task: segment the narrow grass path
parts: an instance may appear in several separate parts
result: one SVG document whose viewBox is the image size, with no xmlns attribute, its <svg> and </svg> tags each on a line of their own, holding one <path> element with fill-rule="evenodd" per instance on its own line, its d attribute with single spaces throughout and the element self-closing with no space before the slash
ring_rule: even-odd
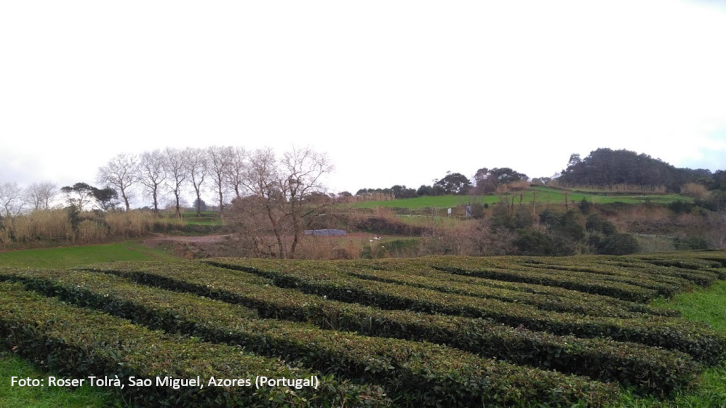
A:
<svg viewBox="0 0 726 408">
<path fill-rule="evenodd" d="M 656 407 L 701 408 L 726 408 L 726 362 L 720 367 L 713 367 L 706 370 L 701 376 L 701 382 L 696 389 L 688 393 L 682 392 L 674 396 L 669 401 L 658 401 L 653 398 L 638 398 L 631 393 L 624 393 L 621 407 L 646 408 Z M 707 289 L 700 289 L 685 293 L 678 294 L 671 299 L 659 299 L 653 302 L 653 306 L 660 306 L 679 310 L 686 319 L 707 324 L 713 329 L 726 334 L 726 281 L 718 281 Z"/>
<path fill-rule="evenodd" d="M 0 355 L 0 407 L 55 408 L 88 408 L 127 407 L 126 403 L 113 394 L 107 388 L 85 386 L 74 389 L 63 387 L 27 387 L 11 386 L 11 377 L 16 376 L 22 378 L 27 377 L 41 379 L 53 375 L 60 378 L 65 378 L 57 374 L 39 370 L 29 363 L 3 351 Z M 0 267 L 37 268 L 69 268 L 98 262 L 121 261 L 146 261 L 153 260 L 162 261 L 179 259 L 161 250 L 148 248 L 137 242 L 130 241 L 120 243 L 11 251 L 0 253 Z"/>
<path fill-rule="evenodd" d="M 69 408 L 112 407 L 124 407 L 123 401 L 103 388 L 94 388 L 86 386 L 73 390 L 63 387 L 29 387 L 11 386 L 11 379 L 14 375 L 20 378 L 43 379 L 53 374 L 35 369 L 31 364 L 14 356 L 9 356 L 4 353 L 0 353 L 0 377 L 2 381 L 0 388 L 0 406 L 9 407 L 56 408 L 60 407 Z"/>
</svg>

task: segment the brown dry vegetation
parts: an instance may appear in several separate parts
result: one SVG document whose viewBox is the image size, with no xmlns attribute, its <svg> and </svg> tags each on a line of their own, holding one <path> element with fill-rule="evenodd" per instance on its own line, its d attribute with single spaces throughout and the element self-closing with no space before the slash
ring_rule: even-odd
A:
<svg viewBox="0 0 726 408">
<path fill-rule="evenodd" d="M 706 199 L 709 195 L 708 189 L 703 185 L 695 183 L 686 183 L 681 188 L 681 194 L 687 196 L 699 199 Z"/>
<path fill-rule="evenodd" d="M 23 248 L 52 245 L 81 244 L 100 243 L 119 239 L 138 238 L 151 234 L 155 230 L 165 230 L 174 225 L 179 224 L 180 220 L 155 217 L 151 212 L 144 211 L 114 212 L 87 212 L 72 213 L 67 210 L 40 210 L 12 217 L 3 218 L 0 224 L 0 248 L 6 249 Z"/>
<path fill-rule="evenodd" d="M 648 186 L 629 184 L 614 184 L 605 186 L 599 185 L 582 185 L 562 183 L 556 180 L 553 180 L 547 183 L 547 187 L 564 188 L 573 190 L 592 191 L 599 191 L 611 193 L 617 193 L 621 194 L 630 193 L 666 194 L 668 189 L 664 186 Z"/>
</svg>

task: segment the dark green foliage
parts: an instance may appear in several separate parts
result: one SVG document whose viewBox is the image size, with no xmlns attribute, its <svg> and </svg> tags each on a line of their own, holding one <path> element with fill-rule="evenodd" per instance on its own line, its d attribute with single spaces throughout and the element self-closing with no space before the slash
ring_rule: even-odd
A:
<svg viewBox="0 0 726 408">
<path fill-rule="evenodd" d="M 603 221 L 598 214 L 592 214 L 587 217 L 585 225 L 585 229 L 589 232 L 602 232 L 602 225 Z"/>
<path fill-rule="evenodd" d="M 500 201 L 494 208 L 492 216 L 492 226 L 495 228 L 504 228 L 512 230 L 517 230 L 531 227 L 533 224 L 531 213 L 526 207 L 517 206 L 512 213 L 512 207 L 505 201 Z"/>
<path fill-rule="evenodd" d="M 583 227 L 578 222 L 575 211 L 571 210 L 561 214 L 556 213 L 549 210 L 544 210 L 540 215 L 540 223 L 546 226 L 549 232 L 561 236 L 570 240 L 576 241 L 584 238 L 584 234 Z"/>
<path fill-rule="evenodd" d="M 689 213 L 691 212 L 693 208 L 693 204 L 689 202 L 681 200 L 676 200 L 669 204 L 669 208 L 674 212 L 677 214 Z"/>
<path fill-rule="evenodd" d="M 554 254 L 553 244 L 549 238 L 544 234 L 538 231 L 522 229 L 518 231 L 518 238 L 514 240 L 514 244 L 517 248 L 519 253 L 525 255 L 533 255 L 537 256 L 552 255 Z"/>
<path fill-rule="evenodd" d="M 110 187 L 105 188 L 101 189 L 93 188 L 93 195 L 95 199 L 96 199 L 102 209 L 106 211 L 114 209 L 118 203 L 118 193 L 114 189 Z"/>
<path fill-rule="evenodd" d="M 450 173 L 440 180 L 435 183 L 435 186 L 440 186 L 443 190 L 445 195 L 446 194 L 463 195 L 468 193 L 471 183 L 469 179 L 465 176 L 460 173 Z"/>
<path fill-rule="evenodd" d="M 692 237 L 678 238 L 674 238 L 674 245 L 677 250 L 703 250 L 708 249 L 708 244 L 704 238 L 700 237 L 690 236 Z"/>
<path fill-rule="evenodd" d="M 579 204 L 579 207 L 582 213 L 584 214 L 588 214 L 590 211 L 592 207 L 592 204 L 586 200 L 587 199 L 583 197 L 583 198 Z"/>
<path fill-rule="evenodd" d="M 527 180 L 528 178 L 526 174 L 517 172 L 509 168 L 494 168 L 490 169 L 486 168 L 480 168 L 474 176 L 477 194 L 488 194 L 496 191 L 498 186 L 503 185 L 522 180 Z"/>
<path fill-rule="evenodd" d="M 629 234 L 616 233 L 608 236 L 601 241 L 598 246 L 598 251 L 600 254 L 613 255 L 627 255 L 636 253 L 640 251 L 640 245 L 635 237 Z"/>
<path fill-rule="evenodd" d="M 391 189 L 394 195 L 394 198 L 399 199 L 412 198 L 417 196 L 416 189 L 408 188 L 404 185 L 394 185 Z"/>
<path fill-rule="evenodd" d="M 641 186 L 665 186 L 669 191 L 678 192 L 683 184 L 697 180 L 705 175 L 702 171 L 696 170 L 677 168 L 658 159 L 654 159 L 647 155 L 625 150 L 615 150 L 603 148 L 591 152 L 588 156 L 581 160 L 571 160 L 566 169 L 562 173 L 558 180 L 562 183 L 573 185 L 589 185 L 606 186 L 618 184 L 627 184 Z"/>
<path fill-rule="evenodd" d="M 112 187 L 107 187 L 100 189 L 83 182 L 79 182 L 71 186 L 63 186 L 60 191 L 67 195 L 69 207 L 76 207 L 82 211 L 87 204 L 92 204 L 95 200 L 103 210 L 108 210 L 113 209 L 117 205 L 118 193 Z"/>
<path fill-rule="evenodd" d="M 614 224 L 606 220 L 604 220 L 601 226 L 601 230 L 600 230 L 604 235 L 609 236 L 617 233 L 617 229 Z"/>
</svg>

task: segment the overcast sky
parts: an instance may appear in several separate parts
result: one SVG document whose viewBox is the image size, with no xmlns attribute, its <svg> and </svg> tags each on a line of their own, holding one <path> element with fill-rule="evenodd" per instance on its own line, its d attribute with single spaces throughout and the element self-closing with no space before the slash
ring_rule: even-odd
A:
<svg viewBox="0 0 726 408">
<path fill-rule="evenodd" d="M 180 1 L 30 1 L 0 1 L 0 182 L 54 181 L 60 186 L 82 181 L 94 183 L 97 169 L 118 153 L 147 151 L 168 146 L 239 145 L 254 149 L 268 145 L 281 152 L 296 144 L 327 152 L 336 167 L 328 182 L 334 192 L 402 184 L 416 188 L 452 171 L 471 176 L 481 167 L 511 167 L 532 177 L 549 176 L 565 167 L 571 153 L 587 154 L 598 147 L 638 151 L 680 166 L 726 170 L 726 9 L 721 1 L 630 0 L 584 1 L 314 1 L 202 2 Z"/>
</svg>

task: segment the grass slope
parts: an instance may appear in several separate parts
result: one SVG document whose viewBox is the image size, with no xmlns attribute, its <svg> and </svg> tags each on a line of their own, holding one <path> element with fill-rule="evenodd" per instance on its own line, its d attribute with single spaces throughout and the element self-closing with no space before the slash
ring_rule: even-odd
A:
<svg viewBox="0 0 726 408">
<path fill-rule="evenodd" d="M 123 402 L 103 388 L 94 388 L 87 385 L 74 390 L 60 387 L 49 388 L 31 387 L 9 387 L 11 376 L 38 378 L 45 378 L 53 373 L 39 371 L 26 361 L 0 352 L 0 381 L 4 384 L 0 388 L 0 407 L 15 407 L 22 406 L 30 408 L 61 407 L 68 408 L 85 407 L 83 408 L 125 406 Z M 100 262 L 117 261 L 171 260 L 175 258 L 160 250 L 149 249 L 136 242 L 124 242 L 111 244 L 24 250 L 0 253 L 0 267 L 44 268 L 48 267 L 67 268 Z"/>
<path fill-rule="evenodd" d="M 117 243 L 98 245 L 77 246 L 22 250 L 0 253 L 0 267 L 57 268 L 65 268 L 85 265 L 98 262 L 121 261 L 168 260 L 176 259 L 162 250 L 150 249 L 136 242 Z"/>
<path fill-rule="evenodd" d="M 720 367 L 708 368 L 701 376 L 699 386 L 691 392 L 681 392 L 668 401 L 659 401 L 652 398 L 637 398 L 631 393 L 624 393 L 622 399 L 621 406 L 639 408 L 662 407 L 697 408 L 726 407 L 726 362 Z M 716 331 L 726 334 L 726 310 L 723 306 L 726 299 L 726 281 L 718 281 L 708 288 L 704 289 L 697 289 L 690 292 L 678 294 L 671 299 L 661 298 L 651 303 L 656 306 L 672 308 L 679 310 L 684 318 L 706 324 Z"/>
<path fill-rule="evenodd" d="M 380 207 L 418 209 L 430 207 L 441 208 L 455 207 L 472 203 L 491 204 L 500 202 L 500 196 L 496 195 L 478 196 L 458 196 L 449 195 L 445 196 L 425 196 L 413 198 L 384 201 L 367 201 L 350 204 L 354 208 L 371 208 Z M 592 194 L 580 192 L 568 192 L 567 201 L 579 203 L 584 198 L 591 203 L 604 204 L 614 203 L 641 204 L 647 202 L 666 204 L 678 200 L 692 201 L 690 198 L 676 194 L 660 195 L 651 194 L 615 195 Z M 536 192 L 537 196 L 536 203 L 543 204 L 564 203 L 566 190 L 555 189 L 546 187 L 533 187 L 523 193 L 523 203 L 531 203 Z M 519 204 L 519 193 L 515 192 L 508 196 L 510 201 L 513 195 Z"/>
</svg>

